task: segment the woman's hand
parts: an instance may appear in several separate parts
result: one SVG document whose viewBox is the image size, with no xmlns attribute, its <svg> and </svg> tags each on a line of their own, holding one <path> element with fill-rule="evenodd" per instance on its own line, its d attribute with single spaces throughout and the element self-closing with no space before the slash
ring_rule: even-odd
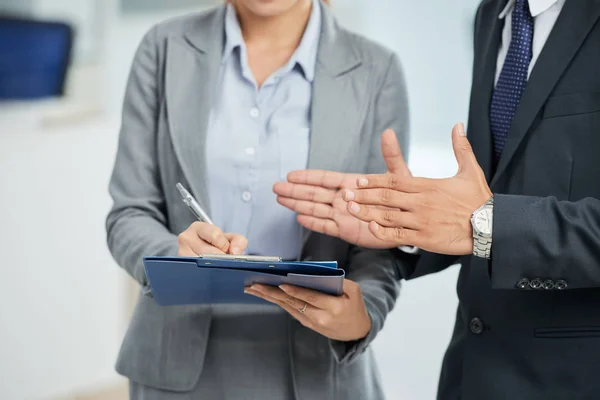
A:
<svg viewBox="0 0 600 400">
<path fill-rule="evenodd" d="M 325 294 L 312 290 L 290 285 L 281 285 L 280 288 L 258 284 L 245 288 L 245 292 L 278 305 L 294 317 L 303 325 L 333 340 L 346 341 L 352 341 L 361 339 L 367 336 L 371 329 L 371 320 L 369 316 L 358 283 L 345 279 L 343 289 L 343 294 L 339 297 Z"/>
<path fill-rule="evenodd" d="M 205 254 L 242 254 L 247 247 L 248 241 L 244 236 L 238 234 L 228 233 L 223 233 L 222 230 L 215 226 L 204 222 L 194 222 L 183 232 L 178 237 L 178 256 L 196 257 Z"/>
</svg>

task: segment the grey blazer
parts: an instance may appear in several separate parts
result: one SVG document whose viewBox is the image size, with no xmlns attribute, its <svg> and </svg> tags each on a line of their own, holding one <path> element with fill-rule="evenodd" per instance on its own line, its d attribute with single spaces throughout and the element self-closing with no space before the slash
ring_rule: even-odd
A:
<svg viewBox="0 0 600 400">
<path fill-rule="evenodd" d="M 140 296 L 117 363 L 117 370 L 134 382 L 159 389 L 184 392 L 194 388 L 202 371 L 211 318 L 211 308 L 207 306 L 159 307 L 150 296 L 142 264 L 144 255 L 176 255 L 178 235 L 194 221 L 174 188 L 179 180 L 192 190 L 204 207 L 208 206 L 204 185 L 207 166 L 204 157 L 207 125 L 224 42 L 224 6 L 209 11 L 168 21 L 155 26 L 144 38 L 136 54 L 126 90 L 118 152 L 110 187 L 114 204 L 107 218 L 108 245 L 117 263 L 139 282 L 145 295 Z M 407 102 L 403 77 L 397 57 L 382 47 L 339 27 L 327 7 L 323 7 L 323 18 L 313 95 L 309 167 L 349 172 L 382 172 L 385 168 L 379 146 L 380 133 L 387 128 L 395 128 L 403 147 L 407 147 Z M 306 232 L 302 259 L 337 260 L 351 279 L 360 284 L 373 327 L 367 338 L 355 343 L 342 343 L 329 340 L 289 318 L 289 349 L 296 399 L 342 399 L 349 400 L 382 399 L 383 394 L 373 356 L 368 346 L 382 328 L 386 317 L 392 308 L 399 291 L 398 272 L 393 254 L 387 251 L 374 251 L 354 247 L 337 239 Z M 249 359 L 248 368 L 255 364 Z"/>
</svg>

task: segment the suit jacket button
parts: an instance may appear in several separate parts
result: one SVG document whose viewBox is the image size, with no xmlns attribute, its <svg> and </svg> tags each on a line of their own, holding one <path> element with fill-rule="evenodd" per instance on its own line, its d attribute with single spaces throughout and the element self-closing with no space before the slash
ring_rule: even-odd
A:
<svg viewBox="0 0 600 400">
<path fill-rule="evenodd" d="M 482 334 L 484 326 L 482 320 L 476 317 L 470 321 L 469 327 L 472 333 L 478 335 Z"/>
<path fill-rule="evenodd" d="M 557 280 L 555 284 L 555 288 L 558 290 L 565 290 L 568 286 L 567 282 L 564 280 Z"/>
<path fill-rule="evenodd" d="M 550 279 L 548 279 L 544 281 L 542 286 L 545 290 L 549 290 L 554 289 L 555 285 L 554 281 Z"/>
<path fill-rule="evenodd" d="M 517 284 L 517 288 L 521 289 L 525 289 L 528 288 L 530 283 L 528 279 L 527 278 L 523 278 L 519 280 Z"/>
<path fill-rule="evenodd" d="M 532 289 L 539 289 L 542 287 L 542 283 L 541 279 L 537 278 L 535 278 L 531 280 L 529 284 Z"/>
</svg>

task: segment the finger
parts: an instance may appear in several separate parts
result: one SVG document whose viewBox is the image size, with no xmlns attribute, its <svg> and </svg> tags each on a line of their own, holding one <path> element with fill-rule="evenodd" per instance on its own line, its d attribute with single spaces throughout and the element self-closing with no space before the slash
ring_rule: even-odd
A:
<svg viewBox="0 0 600 400">
<path fill-rule="evenodd" d="M 336 194 L 335 190 L 328 189 L 318 186 L 312 185 L 296 184 L 285 182 L 278 182 L 274 185 L 273 189 L 276 194 L 280 196 L 300 200 L 307 200 L 322 203 L 332 203 Z"/>
<path fill-rule="evenodd" d="M 341 233 L 339 227 L 335 221 L 328 219 L 318 218 L 310 216 L 304 215 L 299 215 L 297 218 L 298 223 L 307 229 L 314 232 L 323 234 L 334 237 L 339 237 Z"/>
<path fill-rule="evenodd" d="M 242 254 L 247 247 L 248 243 L 248 239 L 242 235 L 231 233 L 226 233 L 225 236 L 230 243 L 229 248 L 229 253 L 236 255 Z"/>
<path fill-rule="evenodd" d="M 422 248 L 419 236 L 417 231 L 411 229 L 384 227 L 375 222 L 371 222 L 369 225 L 369 229 L 374 236 L 381 240 L 394 243 L 398 246 L 407 245 Z"/>
<path fill-rule="evenodd" d="M 304 303 L 305 302 L 318 309 L 333 311 L 337 309 L 340 301 L 339 297 L 326 294 L 313 290 L 296 286 L 284 284 L 279 288 L 290 297 L 299 300 Z"/>
<path fill-rule="evenodd" d="M 381 144 L 382 154 L 387 166 L 389 173 L 396 174 L 402 176 L 411 176 L 411 173 L 403 157 L 401 149 L 399 145 L 397 137 L 395 133 L 391 128 L 383 132 L 381 139 Z"/>
<path fill-rule="evenodd" d="M 299 309 L 294 308 L 286 303 L 257 291 L 251 288 L 245 288 L 245 293 L 249 294 L 267 301 L 280 307 L 287 312 L 305 326 L 311 329 L 314 329 L 314 323 L 308 315 L 308 310 L 310 306 L 307 305 L 307 308 L 303 314 Z"/>
<path fill-rule="evenodd" d="M 298 200 L 282 197 L 277 198 L 278 203 L 289 209 L 298 213 L 302 215 L 307 215 L 319 218 L 333 219 L 334 215 L 334 211 L 332 206 L 325 204 L 317 203 L 309 201 L 304 201 Z"/>
<path fill-rule="evenodd" d="M 180 244 L 178 248 L 178 254 L 176 254 L 180 257 L 196 257 L 200 254 L 194 251 L 189 245 L 185 244 Z"/>
<path fill-rule="evenodd" d="M 276 300 L 284 303 L 297 310 L 300 310 L 304 308 L 306 301 L 299 299 L 288 294 L 281 289 L 280 288 L 267 285 L 257 284 L 253 284 L 249 287 L 251 289 Z"/>
<path fill-rule="evenodd" d="M 475 172 L 479 170 L 479 166 L 469 141 L 466 136 L 464 124 L 460 123 L 454 126 L 452 132 L 452 141 L 454 153 L 458 164 L 458 174 Z"/>
<path fill-rule="evenodd" d="M 377 175 L 367 175 L 357 178 L 357 187 L 362 189 L 367 188 L 387 188 L 409 193 L 421 192 L 425 190 L 430 179 L 424 178 L 416 178 L 409 176 L 403 176 L 395 174 L 381 174 Z"/>
<path fill-rule="evenodd" d="M 348 174 L 322 170 L 300 170 L 290 172 L 287 177 L 288 182 L 293 183 L 309 185 L 314 185 L 332 189 L 338 189 L 342 187 L 344 180 L 348 178 Z"/>
<path fill-rule="evenodd" d="M 380 225 L 387 227 L 417 229 L 421 229 L 421 224 L 416 214 L 396 208 L 383 208 L 371 206 L 361 205 L 355 202 L 350 202 L 347 209 L 350 214 L 363 221 L 368 222 L 374 221 Z"/>
<path fill-rule="evenodd" d="M 353 281 L 348 279 L 344 279 L 343 286 L 343 292 L 350 298 L 356 297 L 356 295 L 360 295 L 361 292 L 359 284 Z"/>
<path fill-rule="evenodd" d="M 183 256 L 192 256 L 196 257 L 202 254 L 225 254 L 223 251 L 211 245 L 205 241 L 199 238 L 194 227 L 192 226 L 178 236 L 178 255 Z"/>
<path fill-rule="evenodd" d="M 230 244 L 224 233 L 222 232 L 220 228 L 205 222 L 197 222 L 192 225 L 198 237 L 207 243 L 223 252 L 227 252 Z"/>
<path fill-rule="evenodd" d="M 376 189 L 349 189 L 344 191 L 343 198 L 347 202 L 352 201 L 361 205 L 373 205 L 404 209 L 405 210 L 412 210 L 414 207 L 414 195 L 387 188 L 380 188 Z"/>
</svg>

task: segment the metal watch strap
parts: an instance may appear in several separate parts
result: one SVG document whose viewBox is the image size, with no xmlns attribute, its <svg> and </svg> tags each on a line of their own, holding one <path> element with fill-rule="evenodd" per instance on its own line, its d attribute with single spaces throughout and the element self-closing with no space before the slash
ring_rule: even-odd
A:
<svg viewBox="0 0 600 400">
<path fill-rule="evenodd" d="M 474 236 L 474 242 L 473 255 L 477 257 L 489 259 L 491 256 L 491 245 L 492 241 L 491 238 L 485 238 Z"/>
<path fill-rule="evenodd" d="M 478 235 L 475 229 L 473 229 L 473 236 L 474 240 L 473 255 L 481 258 L 490 259 L 491 255 L 492 239 L 491 237 L 488 238 Z M 493 196 L 483 206 L 493 206 Z"/>
</svg>

